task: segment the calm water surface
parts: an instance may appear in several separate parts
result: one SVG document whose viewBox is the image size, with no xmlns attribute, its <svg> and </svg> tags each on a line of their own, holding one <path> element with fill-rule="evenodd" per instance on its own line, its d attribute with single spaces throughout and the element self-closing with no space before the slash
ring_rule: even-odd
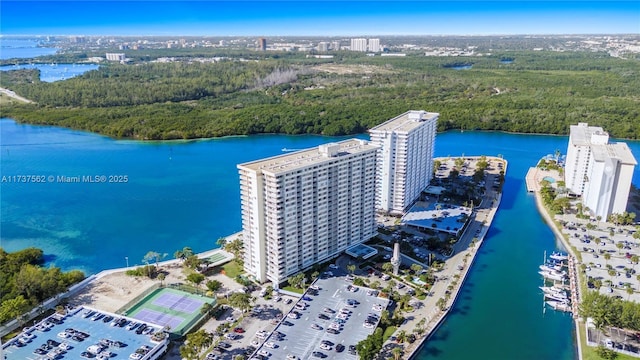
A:
<svg viewBox="0 0 640 360">
<path fill-rule="evenodd" d="M 8 65 L 0 66 L 0 71 L 6 71 L 24 69 L 38 69 L 40 72 L 40 80 L 44 82 L 53 82 L 67 79 L 81 75 L 88 71 L 98 69 L 100 65 L 92 64 L 21 64 L 19 65 L 15 64 L 13 65 Z"/>
<path fill-rule="evenodd" d="M 56 53 L 58 49 L 45 47 L 39 47 L 37 42 L 30 40 L 4 39 L 0 39 L 0 59 L 5 60 L 5 59 L 24 58 L 32 58 L 47 55 L 52 55 Z"/>
<path fill-rule="evenodd" d="M 41 175 L 48 179 L 45 183 L 4 182 L 0 184 L 1 204 L 0 245 L 9 252 L 33 245 L 44 249 L 50 263 L 65 269 L 79 268 L 90 274 L 108 268 L 124 266 L 127 256 L 131 265 L 138 263 L 149 250 L 171 255 L 186 245 L 199 252 L 213 248 L 217 238 L 239 231 L 241 227 L 237 164 L 255 159 L 282 154 L 282 149 L 300 149 L 342 139 L 317 136 L 267 135 L 178 142 L 141 142 L 109 139 L 98 135 L 53 127 L 21 125 L 4 118 L 0 123 L 0 171 L 2 176 Z M 542 310 L 542 299 L 538 287 L 541 283 L 537 270 L 545 252 L 558 248 L 553 235 L 536 210 L 533 196 L 526 193 L 524 177 L 529 166 L 534 165 L 541 156 L 566 149 L 567 137 L 520 135 L 485 132 L 451 132 L 437 135 L 435 156 L 501 155 L 509 161 L 504 197 L 498 214 L 452 313 L 421 352 L 417 359 L 571 359 L 575 358 L 571 318 L 565 314 Z M 57 177 L 106 176 L 107 183 L 62 183 Z M 109 183 L 108 176 L 127 176 L 127 183 Z M 637 158 L 640 153 L 640 142 L 628 142 Z M 636 170 L 634 184 L 640 184 L 640 176 Z"/>
</svg>

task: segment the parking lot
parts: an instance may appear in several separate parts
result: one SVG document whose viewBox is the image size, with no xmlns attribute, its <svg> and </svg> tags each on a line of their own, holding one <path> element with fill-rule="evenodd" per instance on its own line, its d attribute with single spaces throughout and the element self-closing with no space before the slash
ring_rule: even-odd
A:
<svg viewBox="0 0 640 360">
<path fill-rule="evenodd" d="M 640 301 L 640 284 L 638 280 L 636 270 L 637 264 L 632 262 L 631 257 L 640 254 L 640 243 L 629 234 L 633 227 L 620 227 L 611 234 L 611 230 L 607 226 L 611 224 L 602 223 L 595 229 L 590 230 L 586 228 L 587 221 L 577 219 L 572 215 L 557 216 L 566 223 L 562 231 L 568 235 L 569 241 L 581 254 L 587 277 L 601 281 L 602 285 L 599 290 L 602 294 L 610 294 L 627 300 Z M 633 289 L 633 293 L 627 293 L 627 284 Z M 595 221 L 591 224 L 598 225 Z"/>
<path fill-rule="evenodd" d="M 389 301 L 373 295 L 368 295 L 367 288 L 354 287 L 347 279 L 347 273 L 340 269 L 331 269 L 313 284 L 318 290 L 313 294 L 307 293 L 297 302 L 273 331 L 265 336 L 264 342 L 257 352 L 257 358 L 288 359 L 324 358 L 329 359 L 357 359 L 356 355 L 348 350 L 350 346 L 354 346 L 374 331 L 381 311 L 387 307 Z M 368 319 L 370 325 L 364 325 Z"/>
</svg>

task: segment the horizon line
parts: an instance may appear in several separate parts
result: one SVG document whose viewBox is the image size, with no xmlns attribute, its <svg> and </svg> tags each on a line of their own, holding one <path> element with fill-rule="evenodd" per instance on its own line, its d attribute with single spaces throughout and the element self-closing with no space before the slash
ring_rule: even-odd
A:
<svg viewBox="0 0 640 360">
<path fill-rule="evenodd" d="M 67 37 L 76 36 L 90 36 L 94 37 L 101 36 L 109 36 L 132 37 L 136 36 L 159 37 L 175 36 L 198 37 L 404 37 L 408 36 L 429 37 L 462 36 L 464 37 L 475 36 L 483 37 L 498 36 L 571 36 L 604 35 L 621 35 L 640 36 L 639 33 L 619 32 L 604 33 L 596 32 L 594 33 L 513 33 L 469 34 L 394 34 L 340 34 L 336 35 L 318 34 L 306 34 L 294 35 L 278 34 L 272 35 L 250 34 L 220 35 L 188 34 L 80 34 L 12 34 L 0 33 L 0 38 L 6 37 L 63 36 Z"/>
</svg>

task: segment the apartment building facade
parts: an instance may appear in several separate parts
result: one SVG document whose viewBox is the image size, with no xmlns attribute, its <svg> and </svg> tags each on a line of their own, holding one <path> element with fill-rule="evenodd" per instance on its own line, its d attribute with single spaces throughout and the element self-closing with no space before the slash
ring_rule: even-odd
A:
<svg viewBox="0 0 640 360">
<path fill-rule="evenodd" d="M 565 163 L 565 185 L 573 195 L 581 196 L 581 203 L 589 209 L 590 214 L 605 220 L 613 213 L 624 213 L 626 210 L 634 169 L 637 162 L 628 146 L 624 143 L 609 143 L 609 135 L 600 127 L 589 126 L 586 122 L 570 126 L 569 141 Z"/>
<path fill-rule="evenodd" d="M 422 192 L 428 185 L 433 176 L 433 159 L 437 126 L 439 114 L 422 111 L 409 111 L 387 121 L 369 130 L 371 143 L 380 148 L 377 161 L 376 206 L 377 211 L 385 213 L 400 215 L 419 198 Z"/>
<path fill-rule="evenodd" d="M 245 270 L 260 282 L 272 281 L 275 285 L 285 281 L 288 277 L 313 265 L 336 256 L 351 246 L 367 241 L 376 234 L 375 207 L 375 187 L 377 147 L 363 140 L 352 139 L 238 165 L 240 181 Z"/>
</svg>

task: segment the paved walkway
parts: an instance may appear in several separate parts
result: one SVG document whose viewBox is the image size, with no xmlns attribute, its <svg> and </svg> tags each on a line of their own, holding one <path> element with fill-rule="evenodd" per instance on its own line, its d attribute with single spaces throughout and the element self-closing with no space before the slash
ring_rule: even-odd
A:
<svg viewBox="0 0 640 360">
<path fill-rule="evenodd" d="M 487 187 L 481 205 L 476 208 L 470 220 L 470 225 L 461 236 L 460 240 L 454 245 L 454 255 L 445 260 L 445 266 L 443 270 L 437 273 L 439 279 L 431 289 L 431 295 L 422 300 L 420 308 L 404 315 L 408 320 L 397 328 L 395 335 L 404 330 L 407 335 L 412 333 L 420 320 L 425 319 L 425 332 L 412 344 L 405 342 L 401 344 L 388 340 L 383 346 L 382 358 L 392 357 L 390 349 L 400 345 L 404 351 L 402 359 L 410 359 L 437 329 L 454 304 L 471 267 L 478 249 L 482 244 L 497 211 L 501 200 L 501 194 L 492 189 L 491 185 L 496 174 L 490 174 L 486 181 Z M 451 285 L 453 285 L 450 298 L 445 305 L 445 310 L 441 311 L 437 305 L 438 300 L 443 298 Z M 470 245 L 474 238 L 477 242 L 472 248 Z M 501 159 L 505 164 L 504 170 L 506 175 L 507 162 Z M 495 161 L 498 158 L 487 158 Z"/>
</svg>

